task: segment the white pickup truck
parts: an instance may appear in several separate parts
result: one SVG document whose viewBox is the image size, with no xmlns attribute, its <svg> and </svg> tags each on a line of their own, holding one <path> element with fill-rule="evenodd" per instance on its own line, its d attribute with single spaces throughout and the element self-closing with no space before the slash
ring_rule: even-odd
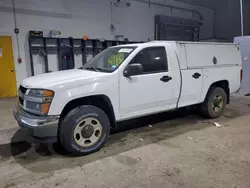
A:
<svg viewBox="0 0 250 188">
<path fill-rule="evenodd" d="M 94 152 L 103 147 L 109 135 L 111 129 L 117 129 L 117 122 L 179 108 L 194 105 L 198 107 L 203 115 L 209 118 L 215 118 L 220 116 L 230 99 L 230 94 L 239 90 L 242 76 L 242 64 L 239 46 L 235 44 L 156 41 L 146 43 L 125 45 L 108 48 L 97 55 L 80 69 L 55 72 L 31 77 L 24 80 L 19 89 L 19 103 L 14 111 L 14 115 L 20 127 L 30 135 L 38 142 L 54 142 L 58 141 L 70 152 L 77 155 L 82 155 Z"/>
</svg>

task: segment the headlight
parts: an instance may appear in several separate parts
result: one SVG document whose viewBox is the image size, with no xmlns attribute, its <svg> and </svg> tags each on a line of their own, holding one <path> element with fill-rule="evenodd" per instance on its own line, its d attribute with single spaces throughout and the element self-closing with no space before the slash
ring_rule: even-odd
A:
<svg viewBox="0 0 250 188">
<path fill-rule="evenodd" d="M 26 110 L 36 114 L 43 115 L 49 114 L 48 113 L 50 107 L 50 103 L 51 103 L 54 96 L 54 92 L 50 90 L 36 89 L 30 89 L 24 97 L 25 103 L 24 107 L 25 109 Z"/>
</svg>

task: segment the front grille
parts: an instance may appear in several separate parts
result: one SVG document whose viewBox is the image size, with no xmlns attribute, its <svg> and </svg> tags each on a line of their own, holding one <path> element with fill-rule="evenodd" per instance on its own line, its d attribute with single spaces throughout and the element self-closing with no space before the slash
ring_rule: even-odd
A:
<svg viewBox="0 0 250 188">
<path fill-rule="evenodd" d="M 27 89 L 28 88 L 26 88 L 21 85 L 20 85 L 19 89 L 24 95 L 26 93 Z"/>
<path fill-rule="evenodd" d="M 19 97 L 19 101 L 22 106 L 23 106 L 24 100 L 23 98 Z"/>
<path fill-rule="evenodd" d="M 24 94 L 26 93 L 27 89 L 28 88 L 26 88 L 21 85 L 20 84 L 19 91 L 19 102 L 22 107 L 24 104 Z"/>
</svg>

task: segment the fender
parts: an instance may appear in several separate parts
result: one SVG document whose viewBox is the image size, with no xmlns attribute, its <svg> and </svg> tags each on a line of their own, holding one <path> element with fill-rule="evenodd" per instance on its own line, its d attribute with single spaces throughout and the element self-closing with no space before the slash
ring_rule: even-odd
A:
<svg viewBox="0 0 250 188">
<path fill-rule="evenodd" d="M 55 95 L 52 101 L 49 112 L 49 115 L 58 115 L 62 113 L 62 111 L 67 104 L 71 101 L 81 98 L 99 95 L 103 95 L 106 96 L 110 100 L 114 110 L 115 117 L 116 121 L 120 117 L 119 110 L 119 92 L 118 83 L 117 79 L 113 78 L 115 79 L 110 79 L 109 81 L 105 81 L 97 82 L 78 86 L 80 85 L 78 84 L 77 86 L 65 88 L 57 88 L 55 91 Z"/>
</svg>

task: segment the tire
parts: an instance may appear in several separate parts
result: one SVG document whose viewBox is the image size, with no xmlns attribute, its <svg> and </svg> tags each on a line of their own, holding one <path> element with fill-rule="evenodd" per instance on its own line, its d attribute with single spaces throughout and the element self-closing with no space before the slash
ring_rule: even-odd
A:
<svg viewBox="0 0 250 188">
<path fill-rule="evenodd" d="M 59 134 L 60 140 L 64 148 L 69 152 L 73 154 L 78 156 L 85 155 L 95 152 L 102 148 L 106 142 L 110 132 L 110 122 L 108 117 L 105 112 L 101 109 L 97 107 L 88 105 L 84 105 L 70 111 L 65 117 L 60 126 Z M 97 134 L 98 132 L 99 130 L 99 134 Z"/>
<path fill-rule="evenodd" d="M 209 90 L 205 100 L 200 106 L 200 114 L 205 117 L 208 118 L 216 118 L 220 117 L 223 113 L 225 109 L 227 101 L 227 95 L 224 89 L 219 87 L 211 87 Z M 217 104 L 220 99 L 222 99 L 222 102 L 219 104 Z M 216 100 L 217 98 L 217 102 Z M 220 107 L 217 107 L 218 106 Z"/>
</svg>

